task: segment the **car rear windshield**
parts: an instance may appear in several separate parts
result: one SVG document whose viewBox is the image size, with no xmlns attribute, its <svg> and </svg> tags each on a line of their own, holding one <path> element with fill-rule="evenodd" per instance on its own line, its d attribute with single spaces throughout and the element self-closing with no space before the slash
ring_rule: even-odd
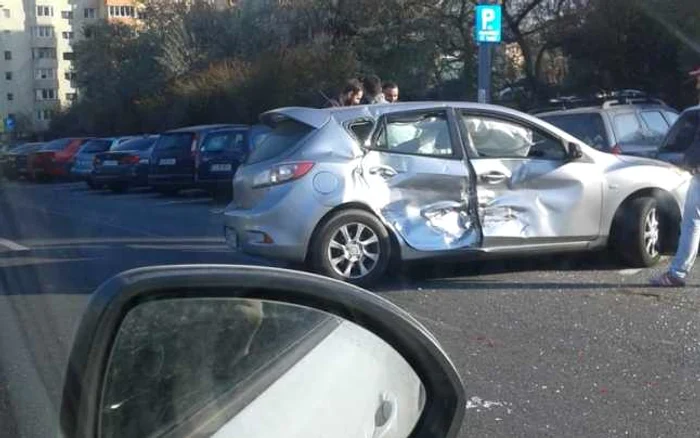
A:
<svg viewBox="0 0 700 438">
<path fill-rule="evenodd" d="M 205 138 L 201 148 L 202 152 L 218 152 L 226 150 L 240 152 L 244 151 L 245 147 L 245 132 L 240 130 L 236 131 L 227 131 L 212 133 Z"/>
<path fill-rule="evenodd" d="M 40 150 L 45 151 L 60 151 L 64 149 L 71 143 L 72 139 L 57 139 L 45 144 Z"/>
<path fill-rule="evenodd" d="M 140 138 L 138 139 L 132 139 L 124 142 L 120 144 L 113 148 L 113 151 L 143 151 L 149 148 L 155 143 L 156 139 L 154 138 Z"/>
<path fill-rule="evenodd" d="M 660 150 L 667 152 L 684 152 L 687 148 L 700 134 L 700 111 L 691 111 L 685 113 L 678 119 L 669 132 Z"/>
<path fill-rule="evenodd" d="M 608 148 L 608 141 L 604 123 L 600 114 L 596 113 L 583 113 L 581 114 L 566 114 L 542 116 L 541 119 L 563 130 L 593 147 L 599 150 Z"/>
<path fill-rule="evenodd" d="M 190 132 L 184 132 L 180 133 L 174 133 L 164 134 L 160 136 L 154 147 L 155 150 L 162 151 L 189 151 L 192 146 L 192 142 L 195 134 Z"/>
<path fill-rule="evenodd" d="M 111 145 L 111 140 L 98 139 L 94 140 L 91 140 L 86 143 L 81 150 L 81 152 L 88 153 L 94 153 L 108 151 Z"/>
<path fill-rule="evenodd" d="M 306 136 L 313 131 L 312 127 L 293 120 L 285 120 L 276 124 L 272 130 L 264 136 L 260 143 L 255 146 L 248 157 L 247 163 L 250 164 L 267 160 L 275 157 L 294 146 Z"/>
</svg>

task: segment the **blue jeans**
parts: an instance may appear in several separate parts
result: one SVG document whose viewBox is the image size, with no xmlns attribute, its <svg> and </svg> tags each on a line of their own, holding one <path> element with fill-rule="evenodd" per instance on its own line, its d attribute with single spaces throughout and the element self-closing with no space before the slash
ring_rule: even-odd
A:
<svg viewBox="0 0 700 438">
<path fill-rule="evenodd" d="M 678 249 L 676 254 L 672 261 L 670 268 L 670 273 L 681 279 L 685 279 L 691 271 L 698 253 L 698 248 L 700 244 L 700 173 L 693 176 L 687 193 L 681 227 L 681 234 Z"/>
</svg>

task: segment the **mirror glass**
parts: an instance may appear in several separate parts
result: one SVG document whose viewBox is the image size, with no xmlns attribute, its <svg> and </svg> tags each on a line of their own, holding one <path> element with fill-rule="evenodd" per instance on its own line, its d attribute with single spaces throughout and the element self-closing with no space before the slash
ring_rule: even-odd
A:
<svg viewBox="0 0 700 438">
<path fill-rule="evenodd" d="M 116 336 L 104 375 L 98 426 L 101 437 L 150 437 L 213 436 L 218 438 L 237 437 L 342 437 L 406 438 L 417 422 L 425 404 L 425 391 L 419 378 L 407 362 L 391 346 L 369 331 L 343 319 L 317 310 L 286 303 L 236 298 L 182 298 L 150 301 L 136 306 L 127 313 Z"/>
</svg>

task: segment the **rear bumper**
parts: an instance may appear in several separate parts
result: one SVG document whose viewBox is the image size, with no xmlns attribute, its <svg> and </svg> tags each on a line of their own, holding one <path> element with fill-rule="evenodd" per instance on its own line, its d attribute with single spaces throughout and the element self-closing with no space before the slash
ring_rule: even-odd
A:
<svg viewBox="0 0 700 438">
<path fill-rule="evenodd" d="M 124 167 L 95 169 L 92 175 L 92 179 L 96 182 L 105 184 L 114 183 L 124 183 L 136 186 L 144 186 L 148 184 L 148 177 L 147 168 L 139 168 L 135 166 L 122 166 Z"/>
<path fill-rule="evenodd" d="M 232 181 L 233 177 L 232 175 L 222 178 L 198 179 L 197 184 L 198 187 L 205 190 L 211 190 L 224 191 L 222 190 L 232 191 Z"/>
<path fill-rule="evenodd" d="M 311 236 L 316 225 L 325 214 L 330 211 L 330 207 L 322 205 L 312 196 L 308 196 L 309 187 L 304 184 L 295 184 L 287 186 L 283 185 L 274 188 L 262 202 L 253 208 L 249 209 L 235 208 L 232 203 L 224 213 L 224 234 L 231 249 L 235 251 L 267 258 L 292 262 L 305 262 L 307 250 Z M 266 243 L 265 235 L 268 239 Z"/>
</svg>

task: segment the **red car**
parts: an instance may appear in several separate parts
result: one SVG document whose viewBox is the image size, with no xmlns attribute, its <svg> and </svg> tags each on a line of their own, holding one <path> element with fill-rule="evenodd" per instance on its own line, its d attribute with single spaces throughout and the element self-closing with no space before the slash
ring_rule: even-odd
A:
<svg viewBox="0 0 700 438">
<path fill-rule="evenodd" d="M 50 180 L 55 178 L 68 177 L 75 157 L 80 148 L 90 138 L 63 138 L 50 141 L 38 150 L 30 154 L 28 162 L 29 174 L 30 179 L 37 180 Z"/>
</svg>

